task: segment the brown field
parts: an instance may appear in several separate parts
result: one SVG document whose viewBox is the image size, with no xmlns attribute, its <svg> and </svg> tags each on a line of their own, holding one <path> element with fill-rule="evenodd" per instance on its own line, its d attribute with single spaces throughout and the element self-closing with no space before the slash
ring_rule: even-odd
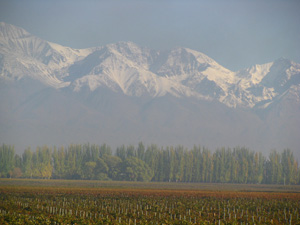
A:
<svg viewBox="0 0 300 225">
<path fill-rule="evenodd" d="M 300 186 L 249 185 L 223 184 L 169 183 L 115 182 L 54 180 L 0 179 L 0 224 L 247 224 L 300 224 Z"/>
</svg>

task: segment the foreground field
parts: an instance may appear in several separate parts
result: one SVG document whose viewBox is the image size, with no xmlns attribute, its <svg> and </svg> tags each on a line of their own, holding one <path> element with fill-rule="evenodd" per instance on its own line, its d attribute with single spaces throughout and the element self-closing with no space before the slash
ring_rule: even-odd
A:
<svg viewBox="0 0 300 225">
<path fill-rule="evenodd" d="M 235 185 L 223 184 L 189 184 L 118 182 L 63 181 L 33 180 L 15 180 L 5 179 L 0 181 L 0 224 L 300 224 L 300 190 L 299 186 Z"/>
</svg>

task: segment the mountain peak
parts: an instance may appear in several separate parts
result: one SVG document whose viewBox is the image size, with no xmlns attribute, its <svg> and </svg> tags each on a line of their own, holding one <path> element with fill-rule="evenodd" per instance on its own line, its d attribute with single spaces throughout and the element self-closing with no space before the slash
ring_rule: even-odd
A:
<svg viewBox="0 0 300 225">
<path fill-rule="evenodd" d="M 140 52 L 146 48 L 141 47 L 139 46 L 135 43 L 127 41 L 128 42 L 122 41 L 119 42 L 110 44 L 103 46 L 109 49 L 114 50 L 120 53 L 124 53 L 124 54 Z"/>
<path fill-rule="evenodd" d="M 284 69 L 289 69 L 287 68 L 291 67 L 292 63 L 292 61 L 286 58 L 282 57 L 274 61 L 273 66 L 280 67 Z"/>
<path fill-rule="evenodd" d="M 22 38 L 27 37 L 32 35 L 25 30 L 19 27 L 9 24 L 2 22 L 0 22 L 0 37 L 5 38 L 14 39 L 18 38 Z"/>
<path fill-rule="evenodd" d="M 203 53 L 187 48 L 180 47 L 166 51 L 157 51 L 142 47 L 132 42 L 123 42 L 87 49 L 72 49 L 40 39 L 20 28 L 0 22 L 0 97 L 4 107 L 0 107 L 0 141 L 21 139 L 33 141 L 51 141 L 51 136 L 73 142 L 82 138 L 89 141 L 92 136 L 96 141 L 117 143 L 116 139 L 123 141 L 123 134 L 127 135 L 129 142 L 147 139 L 150 143 L 161 138 L 165 143 L 175 139 L 179 141 L 184 140 L 190 144 L 199 143 L 204 145 L 208 143 L 227 145 L 228 139 L 232 145 L 265 143 L 270 142 L 270 148 L 282 146 L 287 147 L 294 141 L 293 147 L 300 146 L 298 137 L 300 132 L 299 108 L 300 84 L 300 65 L 284 58 L 262 65 L 255 65 L 240 72 L 231 72 Z M 11 77 L 12 82 L 1 82 Z M 31 131 L 35 131 L 32 136 L 28 136 Z M 70 138 L 66 139 L 66 133 Z"/>
<path fill-rule="evenodd" d="M 1 56 L 0 65 L 1 77 L 15 76 L 19 79 L 23 77 L 29 77 L 39 80 L 43 83 L 56 88 L 69 87 L 74 90 L 79 91 L 87 87 L 92 91 L 102 87 L 108 88 L 116 92 L 122 91 L 124 95 L 140 96 L 145 94 L 154 97 L 170 94 L 177 97 L 181 96 L 188 97 L 192 96 L 201 99 L 214 99 L 230 107 L 252 107 L 262 101 L 272 101 L 291 86 L 298 83 L 300 65 L 284 58 L 279 59 L 273 62 L 261 65 L 256 65 L 239 72 L 233 72 L 220 65 L 214 60 L 203 53 L 187 48 L 179 47 L 166 51 L 157 51 L 146 48 L 129 41 L 123 41 L 105 46 L 79 50 L 73 49 L 48 42 L 32 35 L 21 28 L 1 22 L 0 27 Z"/>
</svg>

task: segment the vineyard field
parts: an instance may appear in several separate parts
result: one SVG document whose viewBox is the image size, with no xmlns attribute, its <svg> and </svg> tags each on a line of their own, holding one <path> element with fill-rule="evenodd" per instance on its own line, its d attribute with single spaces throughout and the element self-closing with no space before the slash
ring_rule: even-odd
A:
<svg viewBox="0 0 300 225">
<path fill-rule="evenodd" d="M 300 186 L 243 185 L 219 184 L 202 184 L 196 183 L 188 184 L 178 183 L 109 182 L 50 180 L 0 179 L 0 224 L 300 224 Z"/>
</svg>

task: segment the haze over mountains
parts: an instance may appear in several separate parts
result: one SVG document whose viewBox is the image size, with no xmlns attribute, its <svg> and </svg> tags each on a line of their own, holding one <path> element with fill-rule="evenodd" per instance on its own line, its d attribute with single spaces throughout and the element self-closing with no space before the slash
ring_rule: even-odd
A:
<svg viewBox="0 0 300 225">
<path fill-rule="evenodd" d="M 203 53 L 180 47 L 166 51 L 156 51 L 142 47 L 130 42 L 121 42 L 104 46 L 86 49 L 74 49 L 46 41 L 32 35 L 20 28 L 4 23 L 0 23 L 0 97 L 1 101 L 0 114 L 0 142 L 14 145 L 22 151 L 24 147 L 43 144 L 58 145 L 72 143 L 106 143 L 113 146 L 124 144 L 135 144 L 142 141 L 148 144 L 171 145 L 181 144 L 189 147 L 198 144 L 211 148 L 222 147 L 246 146 L 258 151 L 266 152 L 273 148 L 279 150 L 290 148 L 299 155 L 300 138 L 300 64 L 283 58 L 261 65 L 257 65 L 235 72 L 225 68 Z"/>
</svg>

